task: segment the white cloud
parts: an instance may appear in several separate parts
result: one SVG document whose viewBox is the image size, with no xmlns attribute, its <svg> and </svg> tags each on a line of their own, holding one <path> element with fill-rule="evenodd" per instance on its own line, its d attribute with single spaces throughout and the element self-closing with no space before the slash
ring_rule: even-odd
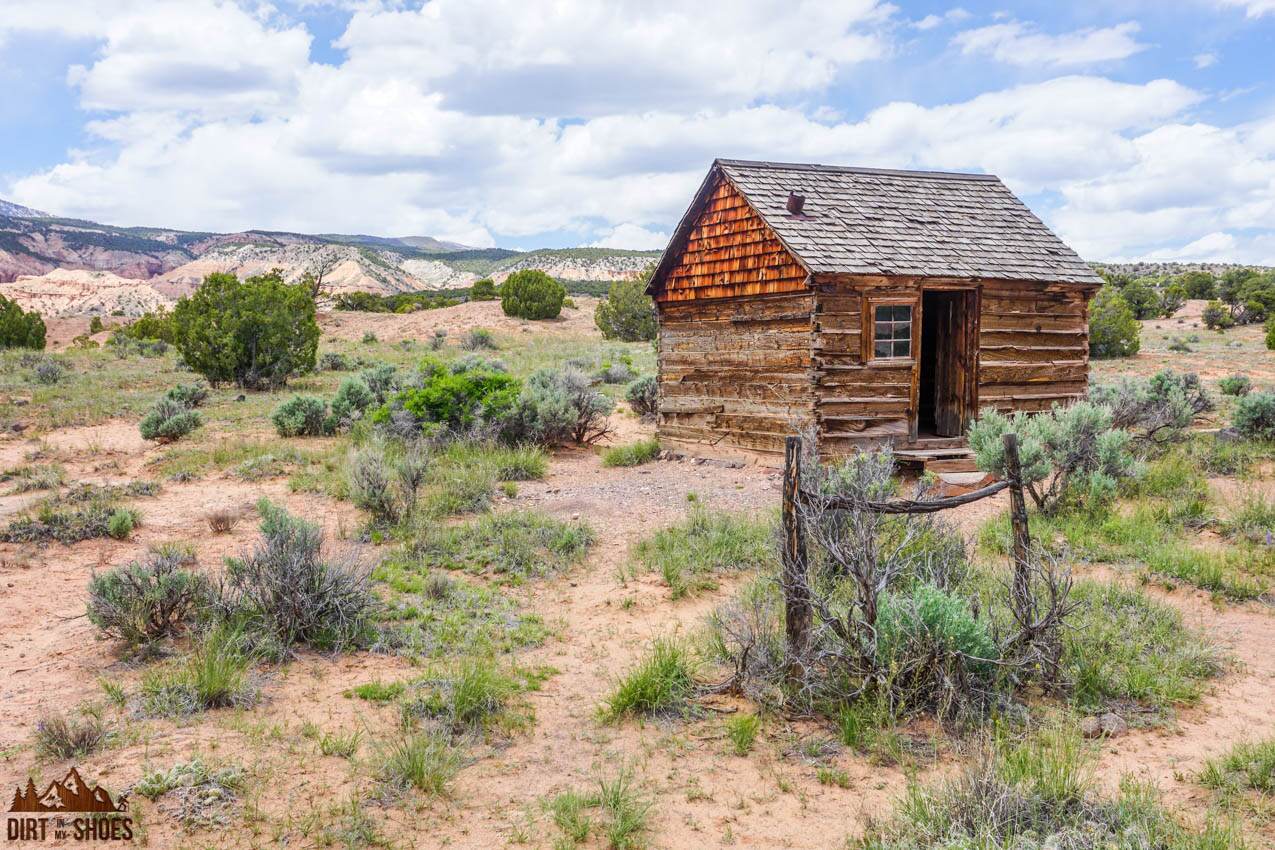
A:
<svg viewBox="0 0 1275 850">
<path fill-rule="evenodd" d="M 661 250 L 668 244 L 669 236 L 666 232 L 654 231 L 641 226 L 630 223 L 623 223 L 613 228 L 604 236 L 590 245 L 594 247 L 638 250 Z"/>
<path fill-rule="evenodd" d="M 1248 17 L 1259 17 L 1269 13 L 1275 12 L 1275 0 L 1218 0 L 1223 6 L 1238 7 L 1244 8 Z"/>
<path fill-rule="evenodd" d="M 337 66 L 309 61 L 310 34 L 273 7 L 207 0 L 141 2 L 116 1 L 92 29 L 72 14 L 72 0 L 48 0 L 57 7 L 25 2 L 0 4 L 0 32 L 55 30 L 70 38 L 93 37 L 96 52 L 72 78 L 85 105 L 105 112 L 87 125 L 90 143 L 54 166 L 0 187 L 0 195 L 39 208 L 111 222 L 229 230 L 258 227 L 316 232 L 424 233 L 477 246 L 565 231 L 595 234 L 596 245 L 661 248 L 714 156 L 992 172 L 1000 175 L 1086 256 L 1096 259 L 1190 250 L 1254 259 L 1275 257 L 1275 237 L 1260 229 L 1275 218 L 1275 120 L 1228 128 L 1193 122 L 1191 111 L 1204 96 L 1170 79 L 1131 83 L 1078 75 L 1015 86 L 936 106 L 898 100 L 850 118 L 820 99 L 823 88 L 891 50 L 892 11 L 871 0 L 806 5 L 803 14 L 777 15 L 777 0 L 703 6 L 693 26 L 680 5 L 559 1 L 547 8 L 504 0 L 435 0 L 418 10 L 362 3 L 339 41 L 348 58 Z M 975 55 L 1025 49 L 1044 66 L 1100 61 L 1137 48 L 1133 25 L 1047 37 L 1011 21 L 995 37 L 963 35 Z M 210 86 L 206 67 L 228 70 Z"/>
<path fill-rule="evenodd" d="M 1208 52 L 1198 54 L 1193 57 L 1193 61 L 1197 69 L 1206 69 L 1217 64 L 1219 58 L 1215 53 Z"/>
<path fill-rule="evenodd" d="M 971 13 L 961 7 L 955 7 L 942 14 L 930 14 L 912 23 L 913 27 L 919 30 L 926 31 L 934 29 L 946 23 L 952 23 L 962 21 L 971 17 Z"/>
<path fill-rule="evenodd" d="M 1077 67 L 1121 60 L 1146 48 L 1134 39 L 1140 28 L 1136 22 L 1126 22 L 1112 27 L 1097 29 L 1084 29 L 1058 35 L 1043 34 L 1028 24 L 1012 21 L 960 32 L 952 41 L 966 55 L 984 54 L 1002 62 L 1027 67 Z"/>
</svg>

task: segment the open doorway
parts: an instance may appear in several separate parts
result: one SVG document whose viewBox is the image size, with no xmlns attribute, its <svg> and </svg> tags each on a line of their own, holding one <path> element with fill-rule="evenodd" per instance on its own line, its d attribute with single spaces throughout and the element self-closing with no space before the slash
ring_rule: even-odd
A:
<svg viewBox="0 0 1275 850">
<path fill-rule="evenodd" d="M 968 420 L 972 379 L 970 372 L 972 359 L 969 355 L 970 337 L 970 319 L 973 314 L 973 293 L 969 291 L 923 291 L 922 298 L 917 433 L 918 440 L 928 437 L 962 437 Z"/>
</svg>

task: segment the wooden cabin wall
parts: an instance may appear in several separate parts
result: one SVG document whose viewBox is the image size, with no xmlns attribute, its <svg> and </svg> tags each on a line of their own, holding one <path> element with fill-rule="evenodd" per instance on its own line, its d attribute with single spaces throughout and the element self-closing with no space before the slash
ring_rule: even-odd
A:
<svg viewBox="0 0 1275 850">
<path fill-rule="evenodd" d="M 688 442 L 763 452 L 782 452 L 784 438 L 812 422 L 811 363 L 811 325 L 812 295 L 805 292 L 723 299 L 678 301 L 659 304 L 659 437 L 665 441 Z"/>
<path fill-rule="evenodd" d="M 831 454 L 845 453 L 855 448 L 890 442 L 902 443 L 908 441 L 910 424 L 909 413 L 913 403 L 913 362 L 883 364 L 864 357 L 862 335 L 866 292 L 875 298 L 912 300 L 920 297 L 917 286 L 908 284 L 840 282 L 819 284 L 814 295 L 814 334 L 812 372 L 815 401 L 815 417 L 820 431 L 822 449 Z"/>
<path fill-rule="evenodd" d="M 727 180 L 720 177 L 689 233 L 685 247 L 667 275 L 663 289 L 655 298 L 661 302 L 674 302 L 713 298 L 805 291 L 807 274 L 743 197 Z"/>
<path fill-rule="evenodd" d="M 1065 403 L 1087 394 L 1089 348 L 1088 329 L 1088 302 L 1093 293 L 1092 288 L 1064 284 L 1048 285 L 1035 282 L 983 281 L 979 341 L 979 407 L 1001 410 L 1043 411 L 1055 403 Z"/>
</svg>

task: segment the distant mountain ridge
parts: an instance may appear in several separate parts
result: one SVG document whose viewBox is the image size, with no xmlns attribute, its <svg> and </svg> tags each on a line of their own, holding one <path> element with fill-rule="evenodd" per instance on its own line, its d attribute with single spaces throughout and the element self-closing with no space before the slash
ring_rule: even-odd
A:
<svg viewBox="0 0 1275 850">
<path fill-rule="evenodd" d="M 635 277 L 658 257 L 658 252 L 586 248 L 521 251 L 477 248 L 424 236 L 392 237 L 335 234 L 313 235 L 259 229 L 232 233 L 195 232 L 153 227 L 121 227 L 48 215 L 6 202 L 0 204 L 0 292 L 55 315 L 122 311 L 128 316 L 156 299 L 171 300 L 194 289 L 209 273 L 226 272 L 246 276 L 280 269 L 289 281 L 322 271 L 326 290 L 331 293 L 365 291 L 383 294 L 468 287 L 484 276 L 499 282 L 516 270 L 538 268 L 564 281 L 608 281 Z M 110 298 L 95 297 L 94 288 L 101 286 L 111 293 Z M 117 307 L 110 306 L 117 293 L 128 293 Z"/>
</svg>

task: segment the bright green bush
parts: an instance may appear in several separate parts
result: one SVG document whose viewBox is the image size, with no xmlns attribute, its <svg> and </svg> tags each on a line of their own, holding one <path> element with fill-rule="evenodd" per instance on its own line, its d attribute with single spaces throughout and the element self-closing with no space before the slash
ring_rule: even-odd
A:
<svg viewBox="0 0 1275 850">
<path fill-rule="evenodd" d="M 463 432 L 480 423 L 495 421 L 513 405 L 521 388 L 520 381 L 481 363 L 455 372 L 437 361 L 426 359 L 419 369 L 419 385 L 401 391 L 373 415 L 373 422 L 388 423 L 394 410 L 407 411 L 417 422 L 444 428 L 454 432 Z"/>
<path fill-rule="evenodd" d="M 1212 299 L 1216 298 L 1216 279 L 1212 273 L 1205 271 L 1192 271 L 1183 273 L 1176 278 L 1175 283 L 1183 288 L 1187 298 L 1199 300 Z"/>
<path fill-rule="evenodd" d="M 566 294 L 565 288 L 545 272 L 534 269 L 525 269 L 512 273 L 501 286 L 501 302 L 503 312 L 509 316 L 536 320 L 556 318 L 560 314 Z"/>
<path fill-rule="evenodd" d="M 1267 392 L 1259 392 L 1250 394 L 1238 400 L 1232 419 L 1233 426 L 1245 437 L 1266 441 L 1275 440 L 1275 393 Z"/>
<path fill-rule="evenodd" d="M 179 384 L 172 387 L 165 393 L 165 398 L 177 403 L 188 409 L 200 406 L 207 398 L 209 394 L 209 389 L 207 385 L 200 382 L 189 384 Z"/>
<path fill-rule="evenodd" d="M 1118 290 L 1108 285 L 1101 288 L 1090 305 L 1090 352 L 1092 357 L 1100 359 L 1133 356 L 1140 349 L 1140 327 L 1133 311 Z"/>
<path fill-rule="evenodd" d="M 173 314 L 162 308 L 157 311 L 145 313 L 129 324 L 118 327 L 113 333 L 136 340 L 161 340 L 171 345 L 176 345 L 178 333 Z"/>
<path fill-rule="evenodd" d="M 127 508 L 118 508 L 111 513 L 107 519 L 107 531 L 109 536 L 118 540 L 127 539 L 131 534 L 138 521 L 138 515 L 135 510 Z"/>
<path fill-rule="evenodd" d="M 595 323 L 605 339 L 616 339 L 629 342 L 652 340 L 656 334 L 656 315 L 653 299 L 645 293 L 646 278 L 612 282 L 607 297 L 599 302 L 595 311 Z"/>
<path fill-rule="evenodd" d="M 25 311 L 15 302 L 0 295 L 0 349 L 20 348 L 44 350 L 46 342 L 46 326 L 40 314 L 36 310 Z"/>
<path fill-rule="evenodd" d="M 327 404 L 318 397 L 306 395 L 294 395 L 276 408 L 271 418 L 279 435 L 284 437 L 307 436 L 321 436 L 331 433 L 331 424 Z"/>
<path fill-rule="evenodd" d="M 497 296 L 496 286 L 493 280 L 489 278 L 484 278 L 475 282 L 472 287 L 470 298 L 474 301 L 488 301 L 495 300 Z"/>
<path fill-rule="evenodd" d="M 307 287 L 286 284 L 277 272 L 240 281 L 233 274 L 210 274 L 195 293 L 178 301 L 172 317 L 176 330 L 176 345 L 188 365 L 214 385 L 231 382 L 248 389 L 270 388 L 284 385 L 290 376 L 315 368 L 319 330 L 315 316 L 315 303 Z"/>
</svg>

